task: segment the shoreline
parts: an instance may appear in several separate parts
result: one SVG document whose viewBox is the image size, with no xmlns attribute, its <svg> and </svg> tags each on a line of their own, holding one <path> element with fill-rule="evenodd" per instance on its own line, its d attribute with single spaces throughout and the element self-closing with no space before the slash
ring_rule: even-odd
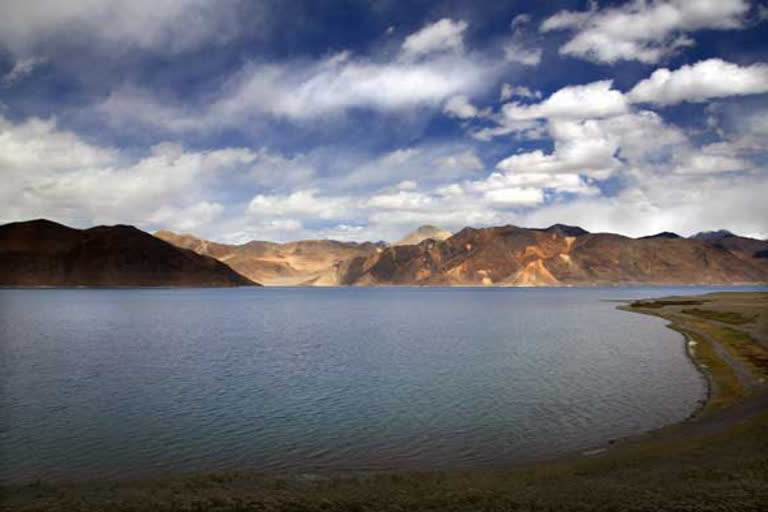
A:
<svg viewBox="0 0 768 512">
<path fill-rule="evenodd" d="M 768 495 L 768 474 L 764 471 L 768 449 L 768 388 L 759 386 L 765 378 L 754 375 L 758 386 L 730 393 L 730 380 L 737 377 L 709 364 L 709 358 L 717 353 L 706 349 L 709 343 L 727 343 L 726 339 L 706 339 L 691 326 L 726 333 L 721 321 L 686 318 L 682 311 L 697 302 L 716 318 L 734 319 L 715 312 L 737 308 L 744 316 L 751 306 L 768 319 L 768 293 L 746 292 L 718 293 L 707 295 L 657 299 L 643 301 L 625 302 L 616 309 L 663 318 L 670 323 L 665 326 L 682 334 L 687 355 L 707 383 L 707 396 L 686 419 L 643 433 L 612 440 L 593 448 L 491 468 L 414 471 L 403 470 L 359 472 L 269 472 L 249 471 L 188 474 L 145 479 L 94 480 L 63 482 L 38 481 L 28 485 L 0 484 L 0 510 L 206 510 L 328 510 L 331 503 L 333 509 L 380 510 L 398 504 L 393 510 L 413 509 L 436 510 L 478 510 L 504 504 L 504 510 L 528 510 L 532 508 L 574 510 L 607 508 L 614 510 L 696 509 L 717 501 L 724 490 L 729 493 L 729 508 L 757 511 Z M 766 371 L 768 366 L 748 369 Z M 756 325 L 763 319 L 749 320 Z"/>
</svg>

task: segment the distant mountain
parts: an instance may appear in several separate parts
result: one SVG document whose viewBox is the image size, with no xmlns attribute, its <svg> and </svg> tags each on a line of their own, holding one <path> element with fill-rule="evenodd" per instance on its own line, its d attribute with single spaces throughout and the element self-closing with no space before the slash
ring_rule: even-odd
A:
<svg viewBox="0 0 768 512">
<path fill-rule="evenodd" d="M 722 239 L 736 236 L 731 232 L 722 228 L 721 230 L 700 232 L 690 237 L 690 238 L 698 240 L 718 240 Z"/>
<path fill-rule="evenodd" d="M 427 242 L 414 246 L 396 246 L 348 261 L 340 270 L 339 283 L 350 285 L 462 285 L 541 286 L 580 286 L 646 284 L 719 284 L 768 282 L 768 259 L 755 256 L 768 249 L 768 243 L 735 236 L 720 239 L 716 241 L 678 238 L 665 236 L 635 239 L 609 233 L 591 234 L 577 230 L 569 232 L 579 234 L 575 237 L 556 225 L 546 229 L 528 229 L 510 226 L 479 229 L 467 228 L 441 242 Z"/>
<path fill-rule="evenodd" d="M 312 240 L 281 243 L 254 241 L 239 245 L 221 244 L 204 240 L 189 234 L 177 234 L 170 231 L 160 231 L 153 234 L 158 238 L 179 247 L 192 250 L 221 260 L 246 277 L 267 285 L 306 285 L 325 286 L 338 284 L 338 268 L 344 261 L 357 257 L 373 254 L 386 245 L 367 242 L 363 243 L 343 242 L 328 240 Z"/>
<path fill-rule="evenodd" d="M 555 233 L 561 236 L 579 236 L 589 234 L 589 232 L 580 227 L 576 226 L 572 226 L 558 223 L 543 229 L 531 229 L 537 231 L 541 231 L 549 233 Z"/>
<path fill-rule="evenodd" d="M 243 286 L 256 284 L 214 258 L 200 255 L 193 251 L 181 249 L 130 226 L 101 226 L 83 230 L 75 229 L 45 219 L 0 225 L 0 286 L 160 286 Z"/>
<path fill-rule="evenodd" d="M 452 236 L 452 233 L 448 231 L 432 225 L 422 225 L 414 231 L 410 233 L 393 245 L 397 246 L 408 245 L 416 245 L 426 240 L 442 241 Z"/>
<path fill-rule="evenodd" d="M 652 235 L 644 236 L 639 239 L 652 239 L 656 238 L 667 239 L 676 239 L 683 238 L 678 234 L 671 232 L 665 231 Z"/>
</svg>

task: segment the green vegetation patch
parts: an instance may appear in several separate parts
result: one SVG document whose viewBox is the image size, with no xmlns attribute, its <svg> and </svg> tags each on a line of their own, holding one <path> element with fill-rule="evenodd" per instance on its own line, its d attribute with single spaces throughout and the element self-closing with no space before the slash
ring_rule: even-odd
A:
<svg viewBox="0 0 768 512">
<path fill-rule="evenodd" d="M 681 313 L 697 317 L 735 325 L 740 325 L 752 322 L 756 319 L 756 316 L 748 317 L 736 312 L 730 311 L 718 311 L 696 308 L 692 308 L 688 309 L 683 309 Z"/>
<path fill-rule="evenodd" d="M 712 384 L 709 398 L 702 413 L 707 414 L 734 404 L 746 396 L 746 392 L 735 372 L 717 353 L 708 341 L 699 335 L 696 331 L 675 325 L 669 327 L 686 335 L 697 342 L 693 352 L 693 356 L 697 363 L 710 377 Z"/>
<path fill-rule="evenodd" d="M 666 306 L 690 306 L 703 305 L 705 301 L 695 300 L 656 300 L 654 301 L 636 301 L 631 304 L 632 307 L 641 308 L 659 309 Z"/>
<path fill-rule="evenodd" d="M 732 328 L 723 327 L 717 329 L 717 336 L 730 351 L 735 355 L 748 363 L 756 375 L 768 376 L 768 352 L 753 339 L 749 334 Z"/>
</svg>

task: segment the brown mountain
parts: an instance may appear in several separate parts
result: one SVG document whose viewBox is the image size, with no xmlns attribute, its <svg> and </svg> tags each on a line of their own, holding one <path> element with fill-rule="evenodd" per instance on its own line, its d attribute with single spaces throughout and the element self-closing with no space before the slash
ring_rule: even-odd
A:
<svg viewBox="0 0 768 512">
<path fill-rule="evenodd" d="M 173 246 L 131 226 L 101 226 L 83 230 L 75 229 L 46 220 L 35 220 L 0 225 L 0 285 L 6 286 L 240 286 L 256 284 L 215 259 Z"/>
<path fill-rule="evenodd" d="M 423 225 L 418 228 L 404 237 L 393 245 L 399 246 L 402 245 L 416 245 L 426 240 L 430 239 L 436 241 L 442 241 L 452 236 L 452 233 L 448 231 L 432 225 Z"/>
<path fill-rule="evenodd" d="M 592 234 L 572 226 L 556 225 L 546 229 L 528 229 L 510 226 L 481 229 L 466 228 L 442 242 L 426 241 L 418 245 L 389 247 L 377 253 L 352 259 L 339 269 L 339 283 L 350 285 L 493 285 L 524 286 L 656 284 L 703 284 L 768 283 L 768 258 L 761 256 L 768 248 L 768 242 L 734 236 L 712 240 L 687 239 L 666 235 L 635 239 L 608 233 Z"/>
<path fill-rule="evenodd" d="M 320 286 L 337 285 L 340 266 L 345 262 L 356 257 L 366 257 L 381 250 L 381 244 L 344 242 L 328 240 L 312 240 L 283 243 L 253 241 L 239 245 L 221 244 L 204 240 L 189 234 L 177 234 L 170 231 L 158 231 L 155 236 L 179 247 L 192 250 L 198 253 L 216 258 L 224 262 L 243 275 L 266 285 L 311 285 Z"/>
</svg>

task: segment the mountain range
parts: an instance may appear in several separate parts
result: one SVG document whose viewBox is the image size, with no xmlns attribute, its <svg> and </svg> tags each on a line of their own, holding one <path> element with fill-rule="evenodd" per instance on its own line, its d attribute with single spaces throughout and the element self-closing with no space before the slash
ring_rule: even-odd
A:
<svg viewBox="0 0 768 512">
<path fill-rule="evenodd" d="M 468 227 L 453 235 L 434 226 L 422 226 L 395 244 L 310 241 L 285 243 L 251 242 L 241 245 L 213 244 L 190 235 L 177 235 L 167 231 L 155 233 L 164 240 L 220 259 L 245 276 L 268 285 L 283 284 L 306 285 L 464 285 L 535 286 L 585 286 L 651 284 L 724 284 L 768 282 L 768 242 L 734 235 L 727 231 L 709 232 L 685 238 L 668 231 L 637 239 L 610 233 L 591 233 L 577 226 L 557 224 L 544 229 L 537 229 L 508 226 L 476 229 Z"/>
<path fill-rule="evenodd" d="M 253 241 L 237 245 L 216 243 L 192 235 L 161 231 L 151 235 L 129 226 L 101 226 L 82 231 L 44 220 L 0 225 L 0 286 L 239 286 L 260 283 L 265 285 L 358 286 L 399 285 L 480 286 L 599 286 L 654 284 L 668 285 L 768 283 L 768 241 L 738 236 L 726 231 L 705 232 L 686 239 L 670 231 L 636 239 L 612 233 L 591 233 L 579 227 L 558 224 L 542 229 L 507 226 L 463 229 L 454 235 L 434 226 L 422 226 L 394 244 L 366 242 L 362 243 L 327 240 L 310 240 L 282 243 Z"/>
</svg>

